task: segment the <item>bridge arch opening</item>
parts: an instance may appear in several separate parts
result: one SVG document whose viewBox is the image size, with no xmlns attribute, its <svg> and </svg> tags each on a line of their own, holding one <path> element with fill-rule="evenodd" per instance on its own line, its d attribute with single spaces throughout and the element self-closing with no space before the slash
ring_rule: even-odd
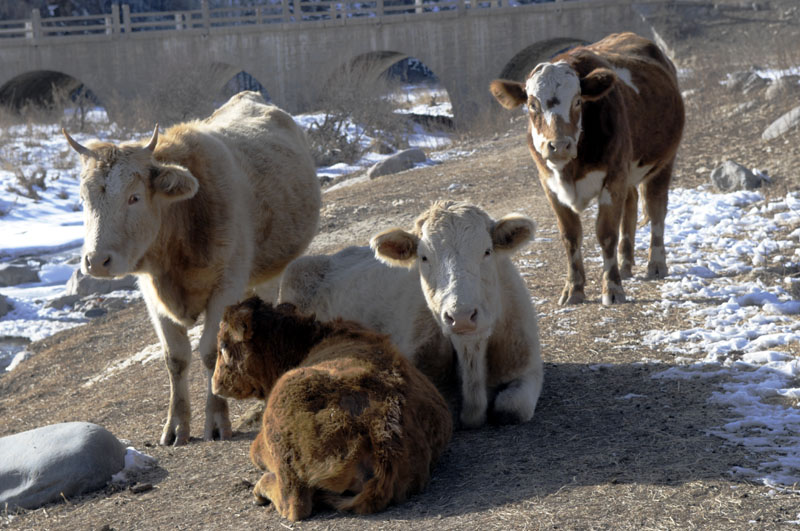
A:
<svg viewBox="0 0 800 531">
<path fill-rule="evenodd" d="M 588 44 L 586 40 L 578 38 L 563 37 L 541 41 L 533 44 L 525 48 L 512 57 L 506 64 L 501 71 L 498 77 L 505 79 L 522 82 L 536 65 L 552 58 L 561 53 L 577 46 Z"/>
<path fill-rule="evenodd" d="M 241 70 L 228 80 L 222 88 L 220 95 L 220 105 L 227 101 L 231 97 L 236 94 L 243 91 L 252 91 L 259 92 L 266 102 L 270 102 L 272 99 L 267 90 L 258 79 L 245 70 Z"/>
<path fill-rule="evenodd" d="M 40 70 L 23 73 L 9 80 L 0 87 L 0 106 L 8 111 L 11 115 L 21 119 L 39 121 L 57 121 L 74 130 L 85 130 L 88 121 L 107 121 L 107 116 L 97 95 L 81 81 L 63 72 L 47 70 Z"/>
<path fill-rule="evenodd" d="M 307 131 L 318 166 L 328 166 L 341 162 L 352 164 L 359 160 L 368 152 L 387 154 L 412 146 L 436 147 L 449 141 L 443 132 L 452 128 L 452 114 L 449 96 L 436 75 L 421 61 L 403 52 L 391 51 L 376 51 L 362 54 L 336 67 L 325 76 L 323 84 L 316 90 L 312 111 L 299 119 L 307 124 Z"/>
</svg>

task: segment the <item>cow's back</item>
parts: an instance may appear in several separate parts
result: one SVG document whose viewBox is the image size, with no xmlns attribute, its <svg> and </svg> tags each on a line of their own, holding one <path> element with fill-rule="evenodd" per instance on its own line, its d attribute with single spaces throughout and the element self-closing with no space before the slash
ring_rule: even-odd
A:
<svg viewBox="0 0 800 531">
<path fill-rule="evenodd" d="M 205 131 L 220 139 L 228 148 L 246 175 L 249 188 L 246 199 L 250 204 L 247 210 L 255 223 L 254 232 L 255 251 L 251 285 L 267 280 L 277 274 L 294 258 L 301 254 L 317 230 L 321 197 L 319 184 L 305 134 L 291 116 L 275 106 L 266 104 L 258 93 L 243 92 L 236 95 L 207 119 L 197 125 Z"/>
<path fill-rule="evenodd" d="M 623 99 L 633 147 L 634 160 L 647 164 L 672 157 L 677 150 L 685 121 L 683 103 L 679 88 L 675 66 L 663 52 L 651 41 L 632 33 L 620 33 L 611 35 L 584 48 L 599 57 L 599 63 L 587 58 L 587 71 L 606 62 L 613 68 L 619 78 L 618 87 Z M 579 48 L 578 55 L 582 53 Z"/>
<path fill-rule="evenodd" d="M 426 345 L 437 342 L 441 334 L 427 306 L 416 271 L 388 266 L 377 260 L 369 247 L 348 247 L 333 255 L 302 256 L 287 267 L 281 280 L 279 301 L 295 303 L 301 312 L 315 313 L 318 319 L 325 321 L 339 317 L 358 322 L 369 328 L 389 335 L 402 354 L 416 363 L 417 354 Z"/>
</svg>

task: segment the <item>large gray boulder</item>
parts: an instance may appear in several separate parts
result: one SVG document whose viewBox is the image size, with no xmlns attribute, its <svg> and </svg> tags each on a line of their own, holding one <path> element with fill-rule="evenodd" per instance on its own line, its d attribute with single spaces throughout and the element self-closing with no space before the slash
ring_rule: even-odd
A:
<svg viewBox="0 0 800 531">
<path fill-rule="evenodd" d="M 0 287 L 15 286 L 21 284 L 36 282 L 40 282 L 40 279 L 37 271 L 30 267 L 25 265 L 0 264 Z"/>
<path fill-rule="evenodd" d="M 800 126 L 800 105 L 780 117 L 771 124 L 762 134 L 762 139 L 768 141 L 781 136 L 792 129 Z"/>
<path fill-rule="evenodd" d="M 71 422 L 52 425 L 0 438 L 0 507 L 34 509 L 51 502 L 67 499 L 104 487 L 115 473 L 121 472 L 125 464 L 126 448 L 115 436 L 101 426 L 85 422 Z"/>
<path fill-rule="evenodd" d="M 760 187 L 765 178 L 761 175 L 757 175 L 745 167 L 731 160 L 727 160 L 723 164 L 712 171 L 710 177 L 713 184 L 720 192 L 728 192 L 742 190 L 751 190 Z"/>
<path fill-rule="evenodd" d="M 368 170 L 367 175 L 369 179 L 374 179 L 381 176 L 392 174 L 411 169 L 415 164 L 427 161 L 427 156 L 423 150 L 419 148 L 411 148 L 406 150 L 401 151 L 374 165 Z"/>
<path fill-rule="evenodd" d="M 4 295 L 0 294 L 0 319 L 13 309 L 13 306 Z"/>
<path fill-rule="evenodd" d="M 120 278 L 104 279 L 106 278 L 97 278 L 83 274 L 78 267 L 73 273 L 66 285 L 66 296 L 75 295 L 79 297 L 84 297 L 90 295 L 99 295 L 108 293 L 119 290 L 137 290 L 136 277 L 130 275 Z"/>
</svg>

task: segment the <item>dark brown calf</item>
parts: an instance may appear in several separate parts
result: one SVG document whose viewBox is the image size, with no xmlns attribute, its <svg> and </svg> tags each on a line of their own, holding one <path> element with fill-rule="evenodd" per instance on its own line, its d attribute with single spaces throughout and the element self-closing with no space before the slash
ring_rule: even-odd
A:
<svg viewBox="0 0 800 531">
<path fill-rule="evenodd" d="M 262 428 L 250 448 L 251 460 L 265 472 L 253 490 L 257 504 L 272 502 L 281 515 L 293 521 L 310 516 L 315 498 L 339 509 L 371 514 L 426 487 L 432 468 L 452 436 L 452 418 L 442 397 L 430 382 L 401 355 L 385 335 L 374 333 L 352 322 L 336 320 L 326 324 L 299 314 L 291 303 L 273 307 L 254 297 L 226 309 L 219 333 L 217 362 L 212 382 L 214 393 L 240 399 L 252 397 L 267 399 Z"/>
<path fill-rule="evenodd" d="M 641 187 L 646 213 L 651 225 L 650 253 L 647 274 L 648 278 L 662 278 L 668 274 L 663 238 L 669 188 L 674 161 L 684 126 L 684 107 L 678 87 L 675 67 L 655 44 L 631 32 L 611 35 L 591 45 L 573 49 L 535 67 L 524 83 L 505 80 L 494 80 L 489 89 L 503 106 L 510 109 L 526 103 L 529 111 L 528 147 L 539 171 L 540 181 L 555 213 L 569 263 L 567 281 L 559 300 L 560 305 L 584 301 L 585 276 L 581 252 L 582 228 L 579 215 L 594 198 L 598 198 L 597 238 L 602 250 L 604 265 L 601 303 L 608 305 L 626 300 L 620 279 L 632 276 L 638 195 L 637 186 Z M 617 264 L 617 244 L 620 258 Z"/>
</svg>

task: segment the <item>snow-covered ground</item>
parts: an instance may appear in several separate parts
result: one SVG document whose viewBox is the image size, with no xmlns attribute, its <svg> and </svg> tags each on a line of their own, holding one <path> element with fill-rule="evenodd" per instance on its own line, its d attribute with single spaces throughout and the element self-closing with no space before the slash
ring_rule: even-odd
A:
<svg viewBox="0 0 800 531">
<path fill-rule="evenodd" d="M 642 343 L 676 354 L 676 365 L 659 372 L 657 378 L 723 378 L 711 400 L 730 407 L 731 419 L 708 434 L 744 446 L 763 456 L 763 463 L 755 469 L 736 468 L 732 473 L 788 489 L 800 481 L 800 301 L 795 300 L 800 280 L 800 193 L 795 192 L 779 200 L 767 203 L 759 192 L 716 194 L 704 189 L 673 189 L 670 194 L 666 239 L 670 275 L 661 285 L 663 301 L 643 305 L 643 312 L 668 312 L 680 307 L 694 324 L 687 330 L 651 330 L 643 335 Z M 82 238 L 82 216 L 78 199 L 78 158 L 67 146 L 56 127 L 0 129 L 0 264 L 28 255 L 33 263 L 42 258 L 41 282 L 0 289 L 16 308 L 0 320 L 0 371 L 23 346 L 19 340 L 2 342 L 4 336 L 37 340 L 86 321 L 84 314 L 45 307 L 46 301 L 61 295 L 75 264 Z M 30 177 L 40 167 L 46 170 L 45 189 L 37 189 L 40 199 L 27 198 L 6 190 L 16 185 L 15 168 Z M 321 168 L 318 174 L 334 176 L 350 173 L 377 161 L 380 156 L 370 155 L 356 166 Z M 158 358 L 156 349 L 131 356 L 144 364 Z M 639 253 L 644 253 L 649 231 L 647 225 L 638 232 Z M 423 137 L 417 143 L 431 142 L 440 147 L 446 139 Z M 778 282 L 766 282 L 760 278 L 775 278 L 774 271 L 785 271 Z M 110 125 L 107 140 L 123 141 Z M 314 115 L 296 117 L 299 123 L 307 125 Z M 79 143 L 89 140 L 89 135 L 74 134 Z M 449 157 L 446 151 L 435 156 L 439 161 Z"/>
</svg>

